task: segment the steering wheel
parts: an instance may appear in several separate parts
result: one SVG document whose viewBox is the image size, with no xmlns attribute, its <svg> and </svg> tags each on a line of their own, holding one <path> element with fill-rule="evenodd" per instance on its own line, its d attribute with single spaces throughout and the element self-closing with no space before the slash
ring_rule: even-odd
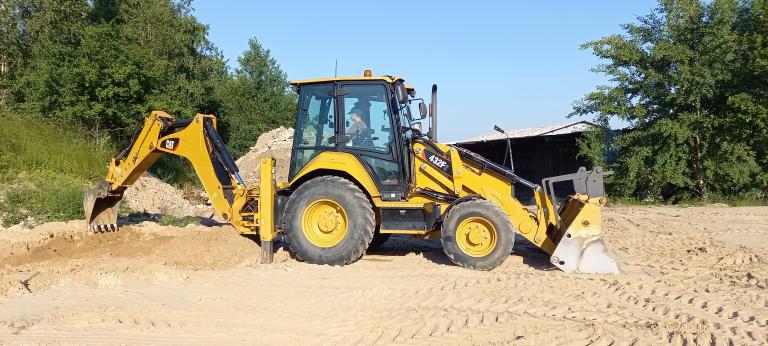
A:
<svg viewBox="0 0 768 346">
<path fill-rule="evenodd" d="M 362 144 L 366 141 L 371 141 L 371 135 L 375 132 L 373 129 L 367 128 L 366 129 L 358 130 L 358 132 L 357 133 L 352 135 L 351 138 L 352 144 L 356 146 L 362 146 Z"/>
</svg>

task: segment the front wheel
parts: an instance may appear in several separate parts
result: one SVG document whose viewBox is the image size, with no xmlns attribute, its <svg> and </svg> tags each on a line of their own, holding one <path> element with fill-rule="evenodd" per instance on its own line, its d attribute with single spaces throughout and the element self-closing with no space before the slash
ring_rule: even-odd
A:
<svg viewBox="0 0 768 346">
<path fill-rule="evenodd" d="M 316 264 L 343 265 L 351 263 L 360 258 L 372 240 L 375 226 L 375 216 L 370 202 L 359 188 L 348 180 L 334 176 L 321 176 L 307 181 L 294 191 L 287 203 L 285 215 L 285 239 L 297 259 Z"/>
<path fill-rule="evenodd" d="M 446 254 L 452 262 L 466 268 L 481 270 L 490 270 L 500 265 L 509 257 L 514 245 L 514 229 L 507 215 L 496 205 L 486 200 L 472 200 L 457 204 L 450 209 L 444 219 L 441 232 L 441 243 Z"/>
</svg>

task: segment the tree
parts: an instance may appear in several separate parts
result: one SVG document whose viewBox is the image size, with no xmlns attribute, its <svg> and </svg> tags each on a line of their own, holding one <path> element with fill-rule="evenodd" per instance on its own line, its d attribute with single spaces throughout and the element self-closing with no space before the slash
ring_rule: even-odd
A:
<svg viewBox="0 0 768 346">
<path fill-rule="evenodd" d="M 612 143 L 620 152 L 617 163 L 611 168 L 619 173 L 613 176 L 610 186 L 614 194 L 635 198 L 671 200 L 693 197 L 705 198 L 711 193 L 731 195 L 748 192 L 767 185 L 759 181 L 766 168 L 766 153 L 764 145 L 766 121 L 765 109 L 767 88 L 764 81 L 759 85 L 750 80 L 757 77 L 760 64 L 754 47 L 764 45 L 765 30 L 759 34 L 757 29 L 765 18 L 766 1 L 717 0 L 709 2 L 694 0 L 662 0 L 652 13 L 638 18 L 637 23 L 623 25 L 624 34 L 610 36 L 582 45 L 607 62 L 593 69 L 608 76 L 613 84 L 601 86 L 575 103 L 573 115 L 594 115 L 598 123 L 606 124 L 613 118 L 629 123 L 629 128 Z M 600 136 L 590 136 L 581 145 L 593 151 Z"/>
<path fill-rule="evenodd" d="M 261 133 L 278 126 L 290 126 L 294 120 L 295 96 L 290 92 L 286 76 L 274 58 L 253 38 L 249 43 L 249 49 L 238 59 L 239 67 L 231 74 L 221 54 L 207 38 L 208 28 L 192 15 L 190 0 L 0 0 L 0 65 L 9 67 L 9 73 L 0 73 L 0 99 L 20 113 L 36 115 L 57 121 L 73 123 L 99 134 L 108 132 L 124 145 L 141 125 L 141 121 L 151 110 L 160 109 L 183 119 L 198 113 L 211 113 L 220 115 L 223 136 L 236 156 L 245 153 Z"/>
<path fill-rule="evenodd" d="M 21 44 L 23 32 L 19 26 L 21 22 L 20 18 L 24 13 L 28 12 L 25 4 L 15 0 L 0 0 L 0 105 L 3 105 L 10 96 L 11 89 L 15 82 L 20 66 L 23 66 L 23 62 L 27 54 L 26 46 Z"/>
<path fill-rule="evenodd" d="M 119 139 L 126 140 L 151 109 L 162 109 L 180 117 L 189 117 L 196 112 L 213 113 L 218 107 L 218 101 L 213 98 L 214 87 L 228 77 L 223 57 L 207 39 L 207 27 L 192 17 L 190 0 L 173 2 L 169 0 L 1 0 L 15 5 L 11 7 L 11 17 L 17 19 L 16 30 L 8 36 L 4 32 L 1 39 L 9 41 L 14 51 L 29 52 L 14 68 L 18 72 L 17 83 L 14 83 L 14 104 L 32 113 L 59 121 L 70 121 L 92 130 L 111 130 Z M 18 37 L 16 41 L 3 39 L 5 36 Z"/>
<path fill-rule="evenodd" d="M 269 49 L 264 49 L 256 39 L 250 39 L 248 48 L 238 60 L 239 65 L 231 79 L 224 83 L 218 91 L 218 99 L 222 101 L 220 115 L 222 122 L 222 131 L 229 148 L 235 157 L 245 154 L 256 141 L 259 135 L 278 126 L 292 126 L 295 116 L 295 95 L 290 90 L 286 76 L 275 59 L 271 57 Z"/>
<path fill-rule="evenodd" d="M 45 0 L 4 0 L 3 17 L 12 18 L 11 26 L 4 28 L 4 36 L 10 39 L 3 42 L 8 52 L 12 52 L 9 63 L 12 81 L 10 86 L 11 102 L 20 103 L 42 110 L 49 110 L 67 102 L 73 94 L 68 86 L 73 76 L 76 48 L 79 43 L 81 30 L 86 24 L 87 4 L 86 0 L 65 0 L 61 1 Z"/>
</svg>

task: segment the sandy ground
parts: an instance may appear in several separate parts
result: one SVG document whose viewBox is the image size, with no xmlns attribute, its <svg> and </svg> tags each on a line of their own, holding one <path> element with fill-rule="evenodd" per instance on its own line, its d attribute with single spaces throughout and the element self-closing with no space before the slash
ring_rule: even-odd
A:
<svg viewBox="0 0 768 346">
<path fill-rule="evenodd" d="M 767 344 L 768 336 L 768 208 L 606 207 L 604 219 L 606 241 L 616 254 L 625 273 L 618 275 L 566 274 L 550 267 L 544 254 L 519 241 L 507 263 L 491 272 L 472 271 L 450 265 L 437 242 L 399 238 L 345 268 L 299 264 L 280 249 L 271 265 L 260 265 L 257 245 L 226 227 L 163 227 L 147 223 L 129 226 L 116 233 L 90 235 L 81 232 L 83 222 L 48 224 L 32 230 L 11 229 L 0 232 L 0 344 L 393 344 L 512 344 L 535 345 L 578 344 L 687 344 L 718 345 Z"/>
</svg>

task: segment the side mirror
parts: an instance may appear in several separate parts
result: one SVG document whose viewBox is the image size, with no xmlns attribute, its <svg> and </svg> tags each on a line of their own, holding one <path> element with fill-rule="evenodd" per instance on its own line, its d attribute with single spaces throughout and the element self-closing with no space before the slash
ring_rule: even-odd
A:
<svg viewBox="0 0 768 346">
<path fill-rule="evenodd" d="M 401 84 L 396 84 L 395 87 L 395 91 L 397 95 L 398 101 L 400 104 L 404 104 L 408 102 L 408 92 L 405 86 Z"/>
<path fill-rule="evenodd" d="M 424 102 L 422 100 L 419 104 L 419 114 L 421 119 L 423 119 L 427 117 L 428 113 L 427 108 Z"/>
</svg>

